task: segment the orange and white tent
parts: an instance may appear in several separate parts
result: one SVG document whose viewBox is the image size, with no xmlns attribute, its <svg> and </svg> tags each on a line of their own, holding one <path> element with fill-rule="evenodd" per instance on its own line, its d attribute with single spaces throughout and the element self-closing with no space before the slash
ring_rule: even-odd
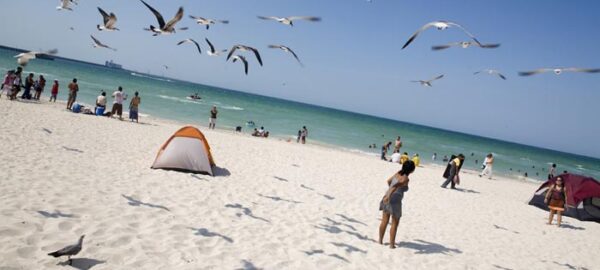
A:
<svg viewBox="0 0 600 270">
<path fill-rule="evenodd" d="M 156 169 L 161 169 L 174 170 L 197 173 L 206 173 L 213 176 L 212 168 L 215 164 L 210 151 L 210 147 L 205 137 L 201 131 L 191 126 L 187 126 L 180 129 L 171 136 L 161 147 L 151 168 Z"/>
</svg>

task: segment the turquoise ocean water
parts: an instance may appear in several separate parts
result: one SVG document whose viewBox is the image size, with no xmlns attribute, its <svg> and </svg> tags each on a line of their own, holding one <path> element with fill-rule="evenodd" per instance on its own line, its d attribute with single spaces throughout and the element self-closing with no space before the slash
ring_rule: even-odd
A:
<svg viewBox="0 0 600 270">
<path fill-rule="evenodd" d="M 526 171 L 531 179 L 545 180 L 548 168 L 550 163 L 557 163 L 559 172 L 567 171 L 590 176 L 600 180 L 600 160 L 592 158 L 491 139 L 365 115 L 251 94 L 193 83 L 146 75 L 125 70 L 118 70 L 82 63 L 59 59 L 52 61 L 37 59 L 30 62 L 25 69 L 26 73 L 42 74 L 48 82 L 44 93 L 45 97 L 49 95 L 50 86 L 53 79 L 58 79 L 60 84 L 59 99 L 67 100 L 67 86 L 71 79 L 77 77 L 80 87 L 78 101 L 87 104 L 93 104 L 101 89 L 107 90 L 109 96 L 118 86 L 122 86 L 130 97 L 134 91 L 139 91 L 142 98 L 141 114 L 205 126 L 208 124 L 208 113 L 213 104 L 219 108 L 218 128 L 231 129 L 241 125 L 246 133 L 252 129 L 244 124 L 250 120 L 254 121 L 257 127 L 264 126 L 274 137 L 295 139 L 298 130 L 304 125 L 309 129 L 309 142 L 373 155 L 373 159 L 378 158 L 381 145 L 388 141 L 394 141 L 397 135 L 403 136 L 403 150 L 410 154 L 419 153 L 423 163 L 431 162 L 432 153 L 438 153 L 436 163 L 441 164 L 443 155 L 462 153 L 467 157 L 465 164 L 466 168 L 478 170 L 485 155 L 490 151 L 496 155 L 494 173 L 513 177 L 522 176 Z M 3 76 L 7 70 L 16 68 L 15 51 L 0 49 L 0 72 Z M 190 94 L 198 92 L 202 99 L 198 101 L 186 99 Z M 369 149 L 368 146 L 375 142 L 377 149 Z"/>
</svg>

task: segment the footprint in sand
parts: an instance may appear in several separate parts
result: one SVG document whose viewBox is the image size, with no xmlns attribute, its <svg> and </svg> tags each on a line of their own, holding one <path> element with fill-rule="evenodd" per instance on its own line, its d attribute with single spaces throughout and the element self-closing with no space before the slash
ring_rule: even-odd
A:
<svg viewBox="0 0 600 270">
<path fill-rule="evenodd" d="M 35 254 L 34 254 L 36 249 L 33 247 L 21 247 L 23 248 L 18 248 L 17 251 L 18 256 L 25 259 L 32 258 L 33 258 Z"/>
<path fill-rule="evenodd" d="M 71 230 L 73 226 L 71 222 L 67 221 L 64 221 L 58 224 L 58 228 L 63 231 L 66 231 Z"/>
</svg>

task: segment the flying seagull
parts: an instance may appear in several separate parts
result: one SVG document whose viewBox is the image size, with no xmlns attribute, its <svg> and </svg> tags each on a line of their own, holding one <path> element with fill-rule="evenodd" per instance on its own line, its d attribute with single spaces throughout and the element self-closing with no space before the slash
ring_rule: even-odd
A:
<svg viewBox="0 0 600 270">
<path fill-rule="evenodd" d="M 303 20 L 312 21 L 314 22 L 321 21 L 321 17 L 305 16 L 299 16 L 283 17 L 267 16 L 269 17 L 263 16 L 256 16 L 260 19 L 267 20 L 274 20 L 285 25 L 293 26 L 293 21 L 296 20 Z"/>
<path fill-rule="evenodd" d="M 98 9 L 103 18 L 103 25 L 97 25 L 97 29 L 100 31 L 113 31 L 117 30 L 118 31 L 119 29 L 115 27 L 116 21 L 117 23 L 117 18 L 115 14 L 111 12 L 109 16 L 104 10 L 102 10 L 99 6 Z"/>
<path fill-rule="evenodd" d="M 71 3 L 77 4 L 78 3 L 73 0 L 62 0 L 58 3 L 61 4 L 55 8 L 60 11 L 61 10 L 67 10 L 72 11 L 74 10 L 70 7 Z"/>
<path fill-rule="evenodd" d="M 421 84 L 423 86 L 427 86 L 432 87 L 431 83 L 432 81 L 440 79 L 444 77 L 444 75 L 443 74 L 429 80 L 414 80 L 410 82 L 417 82 Z"/>
<path fill-rule="evenodd" d="M 85 236 L 86 235 L 82 235 L 76 244 L 67 246 L 61 249 L 51 253 L 48 253 L 48 255 L 55 257 L 68 256 L 68 260 L 70 266 L 72 262 L 71 257 L 72 256 L 77 255 L 81 250 L 82 248 L 83 240 Z"/>
<path fill-rule="evenodd" d="M 180 45 L 186 43 L 194 43 L 197 48 L 199 53 L 201 54 L 201 49 L 199 45 L 194 39 L 190 38 L 183 40 L 177 43 L 177 45 Z"/>
<path fill-rule="evenodd" d="M 498 71 L 497 70 L 489 69 L 483 69 L 485 70 L 478 71 L 473 74 L 476 75 L 480 73 L 486 73 L 490 75 L 496 75 L 500 77 L 501 79 L 506 80 L 506 77 Z"/>
<path fill-rule="evenodd" d="M 114 48 L 110 47 L 109 46 L 102 43 L 92 35 L 90 35 L 93 40 L 93 47 L 96 48 L 105 48 L 110 49 L 114 51 L 118 51 Z"/>
<path fill-rule="evenodd" d="M 73 27 L 69 27 L 69 30 L 74 31 L 75 31 L 75 28 Z"/>
<path fill-rule="evenodd" d="M 149 30 L 153 32 L 155 36 L 158 35 L 175 33 L 175 24 L 181 20 L 183 16 L 183 11 L 184 13 L 183 6 L 179 8 L 176 14 L 171 20 L 166 23 L 165 22 L 162 15 L 159 12 L 142 0 L 140 0 L 145 6 L 149 8 L 152 13 L 154 14 L 157 19 L 160 28 L 157 28 L 151 24 Z M 181 28 L 178 30 L 187 30 L 187 28 Z"/>
<path fill-rule="evenodd" d="M 245 74 L 247 75 L 248 73 L 248 63 L 245 57 L 244 57 L 240 55 L 234 55 L 232 58 L 234 59 L 231 61 L 236 62 L 238 60 L 240 60 L 244 65 Z"/>
<path fill-rule="evenodd" d="M 302 62 L 300 60 L 294 51 L 289 48 L 289 47 L 281 45 L 270 45 L 267 47 L 271 48 L 280 49 L 286 52 L 288 52 L 292 54 L 301 66 L 303 66 Z"/>
<path fill-rule="evenodd" d="M 206 53 L 210 56 L 218 56 L 222 53 L 228 52 L 227 51 L 227 49 L 221 50 L 216 50 L 211 42 L 206 38 L 205 39 L 208 44 L 210 48 L 210 50 Z"/>
<path fill-rule="evenodd" d="M 440 50 L 447 49 L 454 46 L 459 46 L 463 48 L 467 48 L 473 46 L 483 48 L 497 48 L 501 45 L 499 44 L 481 44 L 476 42 L 464 41 L 462 42 L 457 42 L 449 43 L 445 45 L 432 46 L 432 50 Z"/>
<path fill-rule="evenodd" d="M 260 65 L 262 66 L 263 64 L 259 53 L 258 50 L 252 47 L 247 46 L 237 44 L 239 45 L 235 45 L 231 48 L 226 60 L 230 60 L 229 59 L 233 54 L 236 50 L 245 51 L 252 51 L 255 55 Z"/>
<path fill-rule="evenodd" d="M 31 59 L 35 59 L 37 57 L 36 56 L 44 54 L 53 55 L 57 53 L 58 51 L 57 49 L 53 49 L 45 52 L 38 52 L 32 51 L 18 54 L 13 57 L 17 58 L 17 63 L 21 66 L 26 66 Z"/>
<path fill-rule="evenodd" d="M 206 18 L 194 16 L 190 15 L 189 17 L 194 20 L 195 20 L 197 24 L 206 25 L 206 29 L 208 30 L 211 24 L 220 23 L 224 24 L 228 24 L 230 22 L 227 20 L 219 20 Z"/>
<path fill-rule="evenodd" d="M 161 65 L 167 70 L 170 68 L 166 65 Z"/>
<path fill-rule="evenodd" d="M 575 68 L 541 68 L 543 69 L 532 70 L 534 71 L 519 72 L 520 77 L 521 76 L 529 76 L 533 75 L 547 72 L 551 71 L 555 73 L 557 75 L 559 75 L 564 72 L 574 72 L 595 73 L 599 73 L 600 69 Z"/>
<path fill-rule="evenodd" d="M 444 30 L 450 27 L 457 27 L 459 28 L 469 36 L 474 41 L 480 45 L 482 44 L 476 39 L 474 35 L 473 35 L 460 25 L 456 23 L 448 21 L 435 21 L 426 24 L 416 31 L 403 46 L 402 49 L 406 48 L 409 44 L 413 42 L 420 33 L 428 29 L 428 28 L 435 27 L 439 30 Z"/>
</svg>

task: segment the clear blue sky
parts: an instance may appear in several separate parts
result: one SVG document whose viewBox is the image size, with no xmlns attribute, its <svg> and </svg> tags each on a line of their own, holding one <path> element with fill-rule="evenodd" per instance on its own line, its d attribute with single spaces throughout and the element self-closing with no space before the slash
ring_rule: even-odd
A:
<svg viewBox="0 0 600 270">
<path fill-rule="evenodd" d="M 600 67 L 600 36 L 597 29 L 600 1 L 495 0 L 433 1 L 359 0 L 263 0 L 147 1 L 170 19 L 180 5 L 185 7 L 185 17 L 179 26 L 190 26 L 191 30 L 171 36 L 154 37 L 140 29 L 156 23 L 154 16 L 137 0 L 81 0 L 74 12 L 56 11 L 57 1 L 20 0 L 4 2 L 0 18 L 2 45 L 34 49 L 58 48 L 61 56 L 102 63 L 106 60 L 113 59 L 127 68 L 232 89 L 331 107 L 436 127 L 596 157 L 600 157 L 600 74 L 546 74 L 529 77 L 518 77 L 516 72 L 544 67 Z M 260 68 L 253 57 L 248 57 L 251 66 L 248 76 L 243 75 L 241 66 L 225 62 L 224 58 L 214 58 L 196 54 L 192 46 L 176 46 L 175 42 L 190 37 L 202 42 L 206 36 L 219 48 L 228 48 L 237 42 L 260 48 L 265 67 Z M 405 50 L 399 50 L 409 36 L 425 23 L 440 19 L 461 23 L 485 43 L 502 43 L 500 48 L 492 50 L 454 48 L 439 52 L 431 51 L 429 46 L 465 40 L 465 36 L 455 28 L 442 31 L 428 30 Z M 312 15 L 324 18 L 320 23 L 299 22 L 292 28 L 272 22 L 255 19 L 257 15 L 275 16 Z M 96 6 L 118 15 L 120 32 L 100 33 L 94 27 L 102 21 Z M 230 25 L 216 25 L 207 31 L 186 17 L 191 15 L 231 20 Z M 269 44 L 284 44 L 295 50 L 306 66 L 301 68 L 291 56 L 280 51 L 265 48 Z M 483 68 L 497 68 L 509 77 L 506 82 L 491 76 L 473 76 L 472 73 Z M 433 88 L 424 88 L 408 81 L 429 78 L 444 73 L 446 78 L 435 82 Z M 119 51 L 91 49 L 90 33 Z M 163 63 L 171 67 L 167 72 L 162 69 Z M 67 29 L 75 26 L 75 32 Z"/>
</svg>

